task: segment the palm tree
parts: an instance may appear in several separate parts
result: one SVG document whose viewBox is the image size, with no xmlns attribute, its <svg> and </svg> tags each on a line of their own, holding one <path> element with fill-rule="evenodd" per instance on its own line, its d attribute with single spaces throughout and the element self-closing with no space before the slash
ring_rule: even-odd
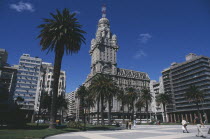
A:
<svg viewBox="0 0 210 139">
<path fill-rule="evenodd" d="M 149 89 L 147 88 L 143 88 L 142 91 L 141 97 L 141 101 L 145 103 L 146 107 L 146 114 L 147 124 L 148 122 L 148 110 L 149 102 L 151 102 L 152 98 L 152 96 Z"/>
<path fill-rule="evenodd" d="M 202 118 L 200 116 L 199 103 L 203 101 L 204 99 L 204 95 L 203 91 L 199 90 L 199 88 L 197 86 L 193 85 L 189 87 L 185 93 L 185 98 L 188 99 L 189 102 L 194 102 L 196 104 L 197 108 L 198 117 Z"/>
<path fill-rule="evenodd" d="M 142 99 L 138 99 L 135 105 L 135 106 L 139 112 L 140 122 L 141 124 L 141 109 L 146 106 L 145 105 L 141 100 Z"/>
<path fill-rule="evenodd" d="M 37 38 L 40 38 L 40 44 L 42 47 L 43 52 L 45 50 L 51 51 L 55 51 L 54 66 L 53 73 L 54 79 L 53 90 L 52 103 L 50 117 L 50 124 L 49 128 L 55 128 L 55 120 L 57 112 L 56 107 L 56 103 L 58 92 L 58 87 L 60 72 L 62 61 L 62 60 L 64 53 L 69 54 L 77 53 L 80 49 L 82 43 L 85 43 L 85 39 L 83 35 L 86 32 L 80 29 L 83 27 L 78 22 L 77 18 L 75 18 L 76 14 L 77 13 L 70 13 L 69 9 L 64 9 L 61 14 L 60 10 L 56 10 L 57 14 L 50 13 L 52 17 L 52 19 L 43 19 L 45 23 L 38 26 L 38 28 L 42 28 L 41 29 L 40 33 Z"/>
<path fill-rule="evenodd" d="M 171 101 L 171 96 L 167 93 L 162 94 L 164 93 L 162 93 L 156 96 L 156 102 L 163 105 L 164 115 L 164 116 L 163 120 L 166 121 L 166 105 L 170 103 Z"/>
<path fill-rule="evenodd" d="M 110 91 L 110 83 L 111 85 L 110 81 L 111 83 L 110 79 L 101 74 L 97 74 L 99 75 L 96 75 L 92 81 L 90 86 L 90 90 L 93 92 L 98 104 L 99 107 L 99 100 L 101 103 L 101 124 L 104 125 L 104 104 L 105 96 L 107 99 L 107 95 Z"/>
<path fill-rule="evenodd" d="M 24 98 L 23 98 L 20 96 L 18 96 L 15 100 L 16 105 L 17 103 L 18 108 L 20 108 L 24 105 L 20 104 L 25 101 Z"/>
<path fill-rule="evenodd" d="M 68 102 L 65 98 L 64 94 L 60 95 L 59 95 L 57 99 L 57 110 L 61 111 L 60 112 L 61 119 L 60 120 L 62 125 L 63 119 L 63 110 L 66 110 L 68 107 Z"/>
<path fill-rule="evenodd" d="M 125 104 L 126 106 L 127 98 L 124 90 L 120 89 L 117 91 L 117 98 L 120 102 L 121 100 L 122 107 L 121 107 L 123 115 L 123 124 L 125 120 L 124 109 Z"/>
<path fill-rule="evenodd" d="M 111 105 L 113 101 L 113 97 L 115 97 L 117 93 L 118 88 L 117 87 L 114 81 L 110 78 L 106 78 L 106 80 L 104 80 L 106 87 L 106 92 L 107 90 L 105 97 L 108 102 L 108 124 L 111 125 L 111 111 L 112 107 Z"/>
<path fill-rule="evenodd" d="M 77 93 L 77 94 L 79 98 L 80 104 L 82 108 L 82 118 L 85 126 L 86 122 L 85 115 L 85 111 L 86 105 L 85 98 L 88 94 L 87 88 L 83 85 L 81 85 L 78 90 Z"/>
<path fill-rule="evenodd" d="M 93 92 L 92 94 L 89 88 L 86 89 L 87 93 L 87 94 L 84 99 L 85 103 L 84 101 L 86 108 L 87 106 L 88 114 L 88 123 L 90 123 L 90 109 L 95 106 L 94 103 L 95 105 L 95 100 L 93 94 Z"/>
<path fill-rule="evenodd" d="M 126 93 L 128 108 L 130 104 L 130 108 L 132 109 L 132 115 L 131 120 L 134 120 L 134 111 L 135 101 L 137 98 L 137 93 L 135 89 L 133 88 L 126 88 Z"/>
</svg>

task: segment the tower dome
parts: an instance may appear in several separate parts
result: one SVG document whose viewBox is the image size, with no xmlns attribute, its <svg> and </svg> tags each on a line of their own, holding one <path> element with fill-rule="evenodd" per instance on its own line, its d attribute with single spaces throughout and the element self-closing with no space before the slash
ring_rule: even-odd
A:
<svg viewBox="0 0 210 139">
<path fill-rule="evenodd" d="M 109 25 L 109 20 L 106 18 L 104 17 L 100 19 L 98 23 L 99 24 L 105 24 Z"/>
</svg>

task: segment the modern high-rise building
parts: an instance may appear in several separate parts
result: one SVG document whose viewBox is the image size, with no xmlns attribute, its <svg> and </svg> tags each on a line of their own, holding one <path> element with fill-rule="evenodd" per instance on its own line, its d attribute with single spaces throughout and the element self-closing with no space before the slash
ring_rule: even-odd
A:
<svg viewBox="0 0 210 139">
<path fill-rule="evenodd" d="M 92 39 L 91 44 L 90 50 L 89 52 L 91 56 L 91 72 L 88 76 L 85 82 L 85 86 L 89 86 L 90 85 L 93 78 L 98 74 L 102 74 L 106 75 L 110 77 L 116 82 L 119 87 L 119 88 L 124 89 L 129 87 L 133 87 L 134 88 L 139 92 L 145 87 L 149 89 L 149 84 L 150 80 L 148 74 L 144 72 L 142 72 L 131 70 L 119 68 L 117 66 L 117 52 L 119 48 L 117 41 L 117 36 L 111 32 L 110 27 L 110 23 L 108 19 L 104 15 L 98 22 L 98 26 L 95 39 Z M 118 101 L 116 97 L 114 99 L 113 97 L 112 112 L 113 118 L 118 118 L 120 119 L 122 115 L 122 105 L 120 101 Z M 97 106 L 91 110 L 92 113 L 96 113 L 96 110 Z M 106 106 L 105 111 L 105 113 L 108 112 L 108 106 Z M 124 111 L 128 111 L 127 107 Z M 137 110 L 135 107 L 135 112 L 137 112 Z"/>
<path fill-rule="evenodd" d="M 172 99 L 172 103 L 171 104 L 167 106 L 168 118 L 168 122 L 173 122 L 180 121 L 184 116 L 188 121 L 192 122 L 194 118 L 194 114 L 196 113 L 197 108 L 195 103 L 190 103 L 185 97 L 185 93 L 190 86 L 193 85 L 197 86 L 200 90 L 204 92 L 205 97 L 203 102 L 199 104 L 201 112 L 202 117 L 206 119 L 210 119 L 210 110 L 209 112 L 210 106 L 210 58 L 205 56 L 198 56 L 195 54 L 190 53 L 186 57 L 186 61 L 181 63 L 172 63 L 170 67 L 162 71 L 163 82 L 164 88 L 164 92 L 167 93 L 171 94 Z"/>
<path fill-rule="evenodd" d="M 4 49 L 0 48 L 0 67 L 3 66 L 7 65 L 7 61 L 8 55 L 7 51 Z"/>
<path fill-rule="evenodd" d="M 66 94 L 66 98 L 68 102 L 68 108 L 67 112 L 68 116 L 76 116 L 76 103 L 77 105 L 76 100 L 76 91 L 72 91 L 74 92 L 68 93 Z"/>
<path fill-rule="evenodd" d="M 40 74 L 42 59 L 37 57 L 32 57 L 28 54 L 23 54 L 20 58 L 18 67 L 17 80 L 15 92 L 14 96 L 14 100 L 19 96 L 23 98 L 24 98 L 24 102 L 22 102 L 22 109 L 29 110 L 34 110 L 35 101 L 36 95 L 38 91 L 39 82 L 40 78 Z"/>
<path fill-rule="evenodd" d="M 15 89 L 16 83 L 17 73 L 17 69 L 13 67 L 3 66 L 5 67 L 0 67 L 0 93 L 6 93 L 2 91 L 7 91 L 8 95 L 8 99 L 7 101 L 11 103 L 13 103 L 10 101 L 13 101 L 13 97 Z"/>
<path fill-rule="evenodd" d="M 7 65 L 7 60 L 8 54 L 6 50 L 4 49 L 0 49 L 0 93 L 1 97 L 0 102 L 0 111 L 3 112 L 9 112 L 11 107 L 13 103 L 13 97 L 15 89 L 16 83 L 17 69 L 14 67 L 10 67 L 8 63 Z"/>
<path fill-rule="evenodd" d="M 150 90 L 152 94 L 151 109 L 152 112 L 156 120 L 159 120 L 165 122 L 164 120 L 166 119 L 162 117 L 165 115 L 163 113 L 163 108 L 162 104 L 158 104 L 156 101 L 157 96 L 162 93 L 164 93 L 163 82 L 162 77 L 160 77 L 158 82 L 154 80 L 151 80 L 150 83 Z"/>
<path fill-rule="evenodd" d="M 41 64 L 40 76 L 39 80 L 38 91 L 36 95 L 35 108 L 36 111 L 40 110 L 39 109 L 41 94 L 44 93 L 49 93 L 47 94 L 52 95 L 53 91 L 53 85 L 54 81 L 53 76 L 53 65 L 51 63 L 43 62 Z M 61 69 L 60 73 L 59 82 L 58 91 L 58 95 L 65 95 L 66 89 L 66 75 L 65 71 L 62 71 Z"/>
</svg>

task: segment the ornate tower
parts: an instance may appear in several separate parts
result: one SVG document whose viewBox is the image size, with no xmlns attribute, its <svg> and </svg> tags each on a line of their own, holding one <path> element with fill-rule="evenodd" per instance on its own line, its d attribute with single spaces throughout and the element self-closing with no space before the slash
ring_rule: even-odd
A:
<svg viewBox="0 0 210 139">
<path fill-rule="evenodd" d="M 91 48 L 89 52 L 91 56 L 91 75 L 95 75 L 97 73 L 113 74 L 117 74 L 117 69 L 116 64 L 117 66 L 117 60 L 116 62 L 117 57 L 116 53 L 119 47 L 117 43 L 117 36 L 112 34 L 110 30 L 110 26 L 109 21 L 106 17 L 106 8 L 104 5 L 102 8 L 102 18 L 99 20 L 98 24 L 98 28 L 97 30 L 95 39 L 92 39 L 91 44 Z"/>
</svg>

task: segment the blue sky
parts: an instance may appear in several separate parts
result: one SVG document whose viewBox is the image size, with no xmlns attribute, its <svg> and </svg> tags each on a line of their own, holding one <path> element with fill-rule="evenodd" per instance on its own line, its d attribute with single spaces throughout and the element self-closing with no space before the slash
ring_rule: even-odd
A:
<svg viewBox="0 0 210 139">
<path fill-rule="evenodd" d="M 35 38 L 39 33 L 38 25 L 42 23 L 42 18 L 50 18 L 49 12 L 55 12 L 55 9 L 69 8 L 70 10 L 78 13 L 77 17 L 87 33 L 85 36 L 86 40 L 86 44 L 81 46 L 81 51 L 77 54 L 64 56 L 63 60 L 62 69 L 66 71 L 67 75 L 67 92 L 73 91 L 84 82 L 90 71 L 90 56 L 88 52 L 90 48 L 90 42 L 95 36 L 98 21 L 101 17 L 101 6 L 105 3 L 107 6 L 107 17 L 110 21 L 112 32 L 117 35 L 120 48 L 117 55 L 118 67 L 140 71 L 148 73 L 151 79 L 158 80 L 162 70 L 170 66 L 171 62 L 183 62 L 185 59 L 185 55 L 192 52 L 201 55 L 210 56 L 210 0 L 124 0 L 0 0 L 0 29 L 0 48 L 3 48 L 7 50 L 9 54 L 8 63 L 12 65 L 14 64 L 18 64 L 19 58 L 23 53 L 27 53 L 33 56 L 38 56 L 46 62 L 54 62 L 54 54 L 52 53 L 46 55 L 46 52 L 40 51 L 39 40 Z"/>
</svg>

